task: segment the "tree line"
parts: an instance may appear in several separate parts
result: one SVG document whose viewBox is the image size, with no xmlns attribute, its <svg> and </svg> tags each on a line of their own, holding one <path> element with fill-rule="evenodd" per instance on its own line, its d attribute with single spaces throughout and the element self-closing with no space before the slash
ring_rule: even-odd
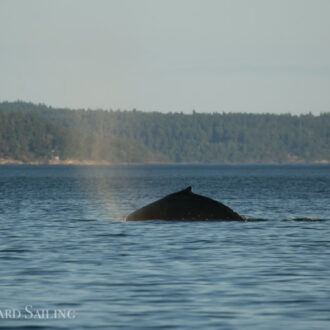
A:
<svg viewBox="0 0 330 330">
<path fill-rule="evenodd" d="M 299 116 L 286 114 L 207 113 L 163 113 L 155 112 L 107 110 L 83 110 L 57 109 L 40 104 L 21 102 L 1 102 L 0 107 L 0 159 L 13 159 L 25 162 L 37 161 L 46 162 L 55 158 L 62 160 L 71 159 L 81 160 L 106 161 L 113 163 L 190 162 L 242 163 L 251 162 L 303 162 L 330 161 L 330 112 L 316 116 L 309 114 Z"/>
</svg>

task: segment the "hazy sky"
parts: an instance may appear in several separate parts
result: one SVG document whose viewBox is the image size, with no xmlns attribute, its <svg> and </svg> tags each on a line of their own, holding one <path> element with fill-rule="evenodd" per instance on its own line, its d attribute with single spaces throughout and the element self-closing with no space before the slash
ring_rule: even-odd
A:
<svg viewBox="0 0 330 330">
<path fill-rule="evenodd" d="M 199 112 L 266 112 L 317 113 L 330 111 L 330 0 L 87 0 L 0 0 L 0 101 L 18 99 L 55 106 L 66 106 L 76 108 L 133 109 L 152 111 L 178 111 L 189 112 L 193 109 Z"/>
</svg>

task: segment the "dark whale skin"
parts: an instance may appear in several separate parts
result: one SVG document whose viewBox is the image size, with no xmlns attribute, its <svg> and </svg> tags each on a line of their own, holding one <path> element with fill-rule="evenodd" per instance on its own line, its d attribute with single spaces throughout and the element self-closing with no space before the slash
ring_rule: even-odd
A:
<svg viewBox="0 0 330 330">
<path fill-rule="evenodd" d="M 192 192 L 192 187 L 189 187 L 181 191 L 168 195 L 163 198 L 145 206 L 129 214 L 125 219 L 126 221 L 159 220 L 228 220 L 245 221 L 242 217 L 231 209 L 223 204 L 210 198 L 196 194 Z"/>
</svg>

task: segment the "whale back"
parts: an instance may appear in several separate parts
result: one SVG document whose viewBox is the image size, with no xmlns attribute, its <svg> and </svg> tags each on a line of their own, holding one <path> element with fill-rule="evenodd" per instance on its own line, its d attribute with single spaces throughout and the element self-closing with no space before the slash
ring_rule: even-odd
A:
<svg viewBox="0 0 330 330">
<path fill-rule="evenodd" d="M 130 214 L 126 217 L 126 221 L 159 219 L 164 220 L 244 220 L 238 214 L 228 207 L 219 202 L 207 197 L 193 193 L 191 185 L 185 189 L 168 195 L 163 198 L 145 206 Z"/>
</svg>

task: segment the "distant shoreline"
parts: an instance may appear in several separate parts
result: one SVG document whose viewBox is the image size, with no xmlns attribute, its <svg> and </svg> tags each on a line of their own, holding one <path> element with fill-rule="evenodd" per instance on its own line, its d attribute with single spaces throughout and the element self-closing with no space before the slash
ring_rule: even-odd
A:
<svg viewBox="0 0 330 330">
<path fill-rule="evenodd" d="M 207 114 L 195 112 L 191 114 L 175 113 L 164 114 L 156 112 L 130 111 L 75 110 L 55 108 L 23 102 L 0 102 L 0 164 L 63 165 L 80 165 L 149 164 L 240 164 L 268 163 L 272 164 L 295 163 L 330 163 L 329 142 L 330 113 L 323 113 L 318 116 L 308 115 L 293 116 L 288 113 L 282 115 L 217 113 Z"/>
<path fill-rule="evenodd" d="M 249 164 L 279 165 L 284 164 L 330 164 L 330 161 L 326 160 L 315 161 L 311 162 L 302 161 L 282 162 L 253 162 L 231 163 L 220 163 L 186 162 L 182 163 L 168 162 L 153 162 L 137 163 L 131 162 L 119 163 L 115 163 L 104 160 L 103 161 L 83 160 L 70 159 L 64 160 L 60 160 L 34 161 L 24 162 L 24 161 L 12 159 L 0 159 L 0 165 L 44 165 L 62 165 L 85 166 L 98 166 L 121 165 L 174 165 L 203 164 L 207 165 L 208 164 L 212 165 L 217 164 L 231 165 L 244 164 L 248 165 Z"/>
<path fill-rule="evenodd" d="M 100 160 L 96 161 L 92 160 L 79 160 L 75 159 L 57 160 L 35 161 L 29 161 L 27 162 L 19 160 L 11 159 L 1 159 L 0 157 L 0 166 L 3 165 L 59 165 L 68 165 L 95 166 L 122 165 L 128 165 L 161 164 L 175 164 L 177 163 L 167 162 L 148 162 L 144 163 L 124 162 L 120 162 L 116 163 L 104 160 Z"/>
</svg>

